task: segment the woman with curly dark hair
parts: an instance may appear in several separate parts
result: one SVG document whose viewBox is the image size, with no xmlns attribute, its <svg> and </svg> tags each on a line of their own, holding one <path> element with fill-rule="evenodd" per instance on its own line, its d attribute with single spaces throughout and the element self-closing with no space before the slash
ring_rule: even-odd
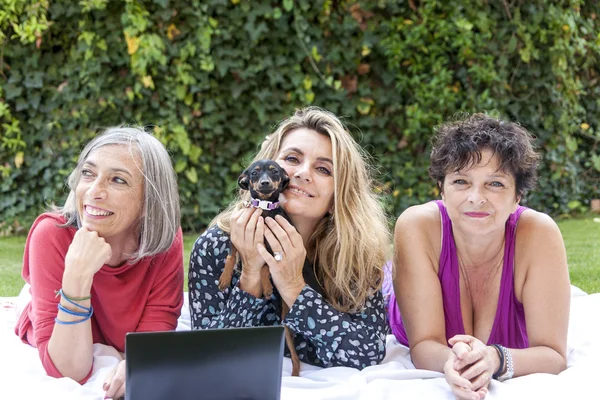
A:
<svg viewBox="0 0 600 400">
<path fill-rule="evenodd" d="M 430 175 L 438 184 L 443 199 L 407 209 L 398 219 L 395 231 L 395 266 L 394 289 L 389 301 L 389 322 L 393 333 L 401 343 L 410 347 L 412 360 L 416 367 L 443 372 L 455 396 L 462 399 L 480 399 L 486 396 L 491 379 L 503 380 L 538 372 L 557 374 L 566 368 L 566 346 L 570 299 L 570 285 L 564 243 L 556 223 L 547 215 L 519 205 L 522 198 L 535 184 L 539 157 L 532 146 L 533 138 L 522 126 L 480 114 L 474 114 L 462 120 L 445 124 L 438 128 L 431 155 Z"/>
</svg>

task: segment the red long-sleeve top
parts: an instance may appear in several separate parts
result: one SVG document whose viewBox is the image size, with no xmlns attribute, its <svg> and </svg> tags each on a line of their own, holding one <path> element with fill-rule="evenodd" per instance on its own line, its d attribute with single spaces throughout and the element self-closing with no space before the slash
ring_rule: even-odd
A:
<svg viewBox="0 0 600 400">
<path fill-rule="evenodd" d="M 115 268 L 105 265 L 94 275 L 91 293 L 91 301 L 94 311 L 91 321 L 93 343 L 100 343 L 115 347 L 119 352 L 124 352 L 126 332 L 135 332 L 175 330 L 183 302 L 183 240 L 180 228 L 173 243 L 167 251 L 152 257 L 147 257 L 134 264 L 127 263 Z M 31 285 L 31 301 L 23 311 L 16 325 L 15 332 L 23 341 L 37 348 L 44 368 L 49 376 L 62 377 L 49 355 L 47 347 L 54 327 L 59 299 L 54 293 L 61 288 L 67 251 L 76 231 L 72 228 L 62 228 L 57 226 L 65 223 L 65 219 L 57 214 L 45 213 L 38 217 L 31 228 L 25 245 L 22 278 Z M 85 383 L 91 374 L 91 369 L 87 377 L 79 383 Z"/>
</svg>

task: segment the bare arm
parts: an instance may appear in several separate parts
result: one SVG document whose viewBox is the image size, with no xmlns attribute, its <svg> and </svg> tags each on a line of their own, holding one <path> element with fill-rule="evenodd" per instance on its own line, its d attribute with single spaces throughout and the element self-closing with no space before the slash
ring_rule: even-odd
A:
<svg viewBox="0 0 600 400">
<path fill-rule="evenodd" d="M 451 352 L 446 343 L 445 326 L 441 286 L 437 274 L 439 251 L 436 247 L 441 240 L 439 212 L 435 204 L 429 203 L 407 209 L 398 219 L 394 233 L 395 247 L 394 261 L 396 270 L 394 281 L 394 288 L 409 342 L 412 360 L 417 368 L 432 370 L 442 372 Z"/>
<path fill-rule="evenodd" d="M 55 323 L 51 336 L 48 342 L 48 353 L 53 363 L 63 376 L 72 378 L 77 381 L 82 381 L 91 372 L 93 361 L 93 345 L 91 325 L 91 319 L 84 322 L 71 325 Z M 63 291 L 70 296 L 79 297 L 84 297 L 90 294 L 92 278 L 65 276 L 62 283 Z M 62 311 L 58 311 L 56 319 L 67 322 L 75 321 L 83 318 L 70 315 Z M 75 311 L 83 311 L 68 303 L 65 299 L 61 299 L 60 304 L 66 308 Z M 90 300 L 76 302 L 86 307 L 90 307 Z"/>
<path fill-rule="evenodd" d="M 517 231 L 516 262 L 521 263 L 526 267 L 526 273 L 521 293 L 521 297 L 525 312 L 527 331 L 530 347 L 526 349 L 511 349 L 514 366 L 514 377 L 540 372 L 558 374 L 566 368 L 566 348 L 570 301 L 570 285 L 565 246 L 559 228 L 549 216 L 529 209 L 521 218 Z"/>
<path fill-rule="evenodd" d="M 100 268 L 106 255 L 110 256 L 110 247 L 93 232 L 83 229 L 77 232 L 74 238 L 72 229 L 56 227 L 56 219 L 45 216 L 38 219 L 32 228 L 27 243 L 24 256 L 24 276 L 31 285 L 32 298 L 30 316 L 34 334 L 29 340 L 35 339 L 33 343 L 38 349 L 42 363 L 49 376 L 56 377 L 66 376 L 81 382 L 90 374 L 92 365 L 92 336 L 90 320 L 72 325 L 61 325 L 55 322 L 55 317 L 62 321 L 73 321 L 83 319 L 57 309 L 59 302 L 66 309 L 83 313 L 83 310 L 70 304 L 65 300 L 55 296 L 55 292 L 61 288 L 71 297 L 84 297 L 89 295 L 94 272 L 84 268 Z M 87 246 L 96 258 L 90 258 L 78 251 Z M 90 307 L 90 301 L 77 302 L 85 307 Z M 101 243 L 98 248 L 90 243 Z M 81 247 L 82 242 L 88 243 Z"/>
<path fill-rule="evenodd" d="M 89 318 L 84 322 L 72 324 L 63 324 L 67 322 L 81 321 L 82 317 L 72 315 L 62 310 L 58 310 L 56 319 L 63 323 L 55 322 L 53 331 L 48 344 L 48 353 L 57 369 L 65 376 L 80 381 L 87 377 L 92 369 L 93 357 L 91 322 Z M 65 269 L 62 281 L 63 292 L 70 297 L 86 297 L 90 295 L 94 274 L 111 258 L 111 247 L 95 232 L 82 228 L 77 231 L 65 258 Z M 66 309 L 77 312 L 82 312 L 82 308 L 74 306 L 62 296 L 59 303 Z M 84 307 L 91 307 L 90 299 L 75 302 Z"/>
</svg>

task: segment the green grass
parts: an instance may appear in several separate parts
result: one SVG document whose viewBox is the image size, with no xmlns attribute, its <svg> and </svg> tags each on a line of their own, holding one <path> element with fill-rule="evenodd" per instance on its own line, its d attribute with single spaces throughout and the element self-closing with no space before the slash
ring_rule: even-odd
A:
<svg viewBox="0 0 600 400">
<path fill-rule="evenodd" d="M 558 224 L 564 238 L 567 253 L 571 282 L 574 285 L 589 293 L 595 293 L 600 292 L 600 217 L 591 217 L 584 219 L 562 220 Z"/>
<path fill-rule="evenodd" d="M 23 285 L 23 281 L 20 275 L 22 264 L 23 254 L 26 237 L 22 236 L 16 236 L 12 237 L 4 237 L 0 238 L 0 297 L 7 296 L 17 296 Z"/>
<path fill-rule="evenodd" d="M 558 222 L 566 244 L 571 280 L 572 284 L 589 293 L 595 293 L 600 292 L 600 218 L 596 217 L 599 222 L 595 222 L 593 217 L 582 219 L 576 219 L 562 220 Z M 11 296 L 17 296 L 24 283 L 20 276 L 25 236 L 0 238 L 0 297 Z M 193 233 L 184 235 L 184 263 L 186 271 L 192 246 L 198 234 Z M 185 278 L 184 290 L 187 290 L 187 272 Z"/>
</svg>

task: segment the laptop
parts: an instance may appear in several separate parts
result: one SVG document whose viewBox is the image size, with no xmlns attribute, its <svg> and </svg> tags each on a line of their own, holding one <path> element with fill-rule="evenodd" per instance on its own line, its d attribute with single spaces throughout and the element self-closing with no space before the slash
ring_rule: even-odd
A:
<svg viewBox="0 0 600 400">
<path fill-rule="evenodd" d="M 126 337 L 126 400 L 200 399 L 221 400 L 276 400 L 280 399 L 284 342 L 284 328 L 280 326 L 158 332 L 128 333 Z"/>
</svg>

